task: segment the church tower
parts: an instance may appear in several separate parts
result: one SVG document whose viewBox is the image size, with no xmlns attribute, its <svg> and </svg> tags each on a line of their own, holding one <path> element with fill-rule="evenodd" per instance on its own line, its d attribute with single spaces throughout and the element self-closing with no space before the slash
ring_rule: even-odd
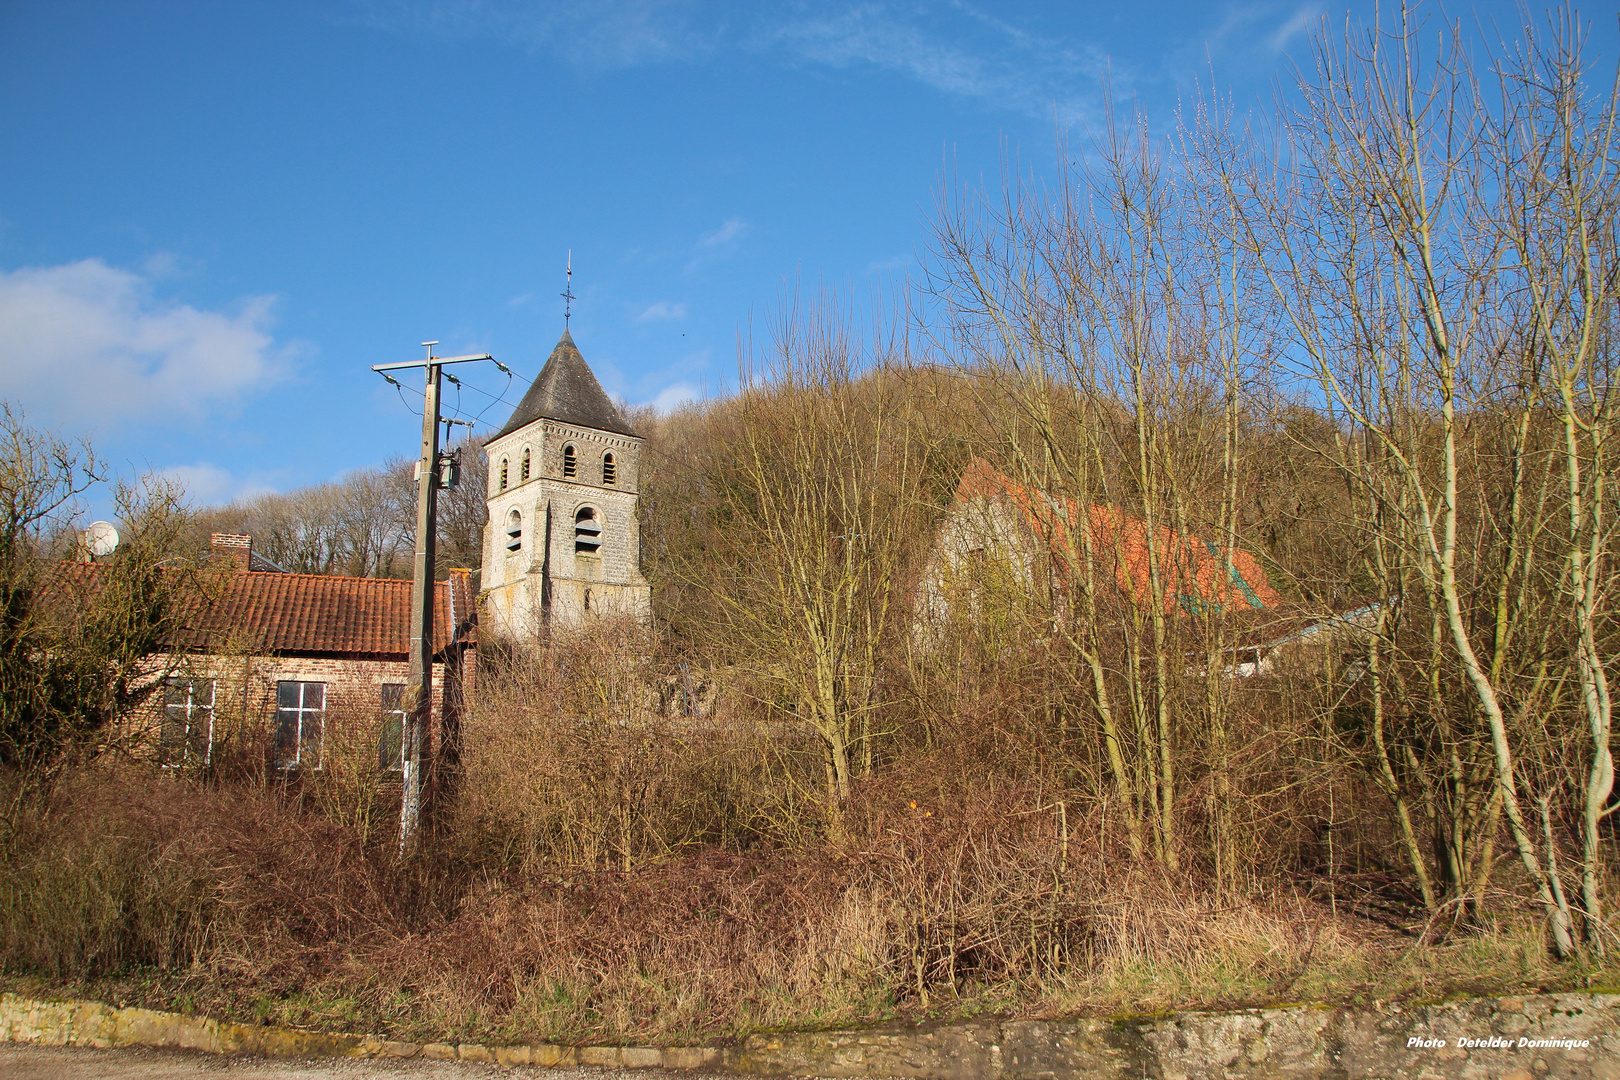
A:
<svg viewBox="0 0 1620 1080">
<path fill-rule="evenodd" d="M 485 443 L 489 473 L 488 510 L 481 582 L 491 622 L 519 639 L 536 637 L 544 627 L 576 626 L 596 615 L 631 615 L 644 620 L 650 617 L 650 586 L 641 574 L 637 492 L 642 442 L 600 385 L 566 330 L 506 425 Z"/>
</svg>

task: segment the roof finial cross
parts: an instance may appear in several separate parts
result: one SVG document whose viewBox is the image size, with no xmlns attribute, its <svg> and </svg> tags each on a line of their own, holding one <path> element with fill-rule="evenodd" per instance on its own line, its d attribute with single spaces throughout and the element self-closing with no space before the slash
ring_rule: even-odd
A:
<svg viewBox="0 0 1620 1080">
<path fill-rule="evenodd" d="M 560 294 L 565 300 L 565 329 L 567 331 L 571 314 L 571 301 L 575 298 L 571 290 L 572 271 L 571 266 L 571 249 L 568 250 L 565 292 Z"/>
</svg>

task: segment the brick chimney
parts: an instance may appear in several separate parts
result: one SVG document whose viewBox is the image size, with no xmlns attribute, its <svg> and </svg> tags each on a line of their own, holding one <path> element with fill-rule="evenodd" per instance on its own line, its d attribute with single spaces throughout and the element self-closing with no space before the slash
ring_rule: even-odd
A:
<svg viewBox="0 0 1620 1080">
<path fill-rule="evenodd" d="M 251 567 L 252 538 L 249 534 L 213 533 L 210 538 L 211 549 L 215 557 L 238 571 L 248 571 Z"/>
</svg>

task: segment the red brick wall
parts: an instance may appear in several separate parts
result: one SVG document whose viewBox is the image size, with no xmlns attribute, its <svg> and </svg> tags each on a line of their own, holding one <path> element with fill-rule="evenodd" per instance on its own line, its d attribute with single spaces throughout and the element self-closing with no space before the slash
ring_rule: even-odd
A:
<svg viewBox="0 0 1620 1080">
<path fill-rule="evenodd" d="M 368 742 L 374 750 L 382 729 L 382 686 L 408 683 L 407 661 L 284 657 L 230 657 L 194 655 L 152 657 L 145 672 L 152 681 L 165 678 L 212 679 L 215 683 L 215 712 L 220 718 L 241 716 L 250 728 L 257 726 L 267 740 L 275 731 L 278 681 L 286 680 L 325 684 L 324 719 L 329 736 L 343 736 L 352 746 Z M 458 716 L 457 704 L 470 688 L 450 686 L 453 672 L 442 663 L 436 663 L 432 675 L 431 754 L 438 756 L 446 744 L 446 704 L 453 722 Z M 139 757 L 156 753 L 164 710 L 163 689 L 156 688 L 124 731 L 126 745 Z M 470 677 L 476 663 L 470 650 L 458 667 Z"/>
</svg>

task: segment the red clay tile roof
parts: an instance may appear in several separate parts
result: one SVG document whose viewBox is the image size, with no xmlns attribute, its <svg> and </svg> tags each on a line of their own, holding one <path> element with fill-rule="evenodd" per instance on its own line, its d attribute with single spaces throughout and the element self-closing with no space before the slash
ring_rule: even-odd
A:
<svg viewBox="0 0 1620 1080">
<path fill-rule="evenodd" d="M 406 658 L 409 646 L 411 581 L 265 572 L 205 570 L 193 575 L 174 572 L 180 596 L 180 625 L 169 648 L 209 652 L 229 647 L 265 653 L 339 657 Z M 476 600 L 468 573 L 452 573 L 450 582 L 436 582 L 434 652 L 439 655 L 450 641 L 453 608 L 457 642 L 472 642 L 476 636 Z M 88 591 L 96 589 L 102 566 L 75 563 L 62 565 L 46 588 L 60 599 L 83 603 Z"/>
<path fill-rule="evenodd" d="M 238 572 L 202 580 L 203 592 L 218 592 L 199 603 L 186 621 L 187 645 L 194 648 L 216 647 L 232 637 L 244 646 L 267 653 L 341 656 L 405 657 L 409 650 L 411 582 L 407 580 L 360 578 L 304 574 Z M 466 640 L 475 622 L 475 602 L 467 575 L 457 573 L 450 582 L 436 582 L 434 652 L 439 654 L 450 640 L 452 601 L 459 640 Z"/>
<path fill-rule="evenodd" d="M 958 502 L 986 498 L 1006 498 L 1016 505 L 1033 533 L 1047 547 L 1063 576 L 1069 576 L 1068 562 L 1081 556 L 1082 544 L 1068 540 L 1068 524 L 1084 519 L 1089 523 L 1092 547 L 1100 567 L 1113 569 L 1117 588 L 1139 606 L 1145 606 L 1150 596 L 1149 530 L 1145 522 L 1113 507 L 1092 503 L 1082 512 L 1077 501 L 1057 498 L 1027 488 L 994 469 L 989 463 L 976 457 L 964 472 L 956 494 Z M 1200 538 L 1158 526 L 1153 530 L 1153 541 L 1164 582 L 1164 609 L 1170 615 L 1178 608 L 1190 612 L 1205 606 L 1218 611 L 1278 609 L 1284 601 L 1269 584 L 1259 561 L 1239 548 L 1227 563 L 1217 547 Z"/>
</svg>

